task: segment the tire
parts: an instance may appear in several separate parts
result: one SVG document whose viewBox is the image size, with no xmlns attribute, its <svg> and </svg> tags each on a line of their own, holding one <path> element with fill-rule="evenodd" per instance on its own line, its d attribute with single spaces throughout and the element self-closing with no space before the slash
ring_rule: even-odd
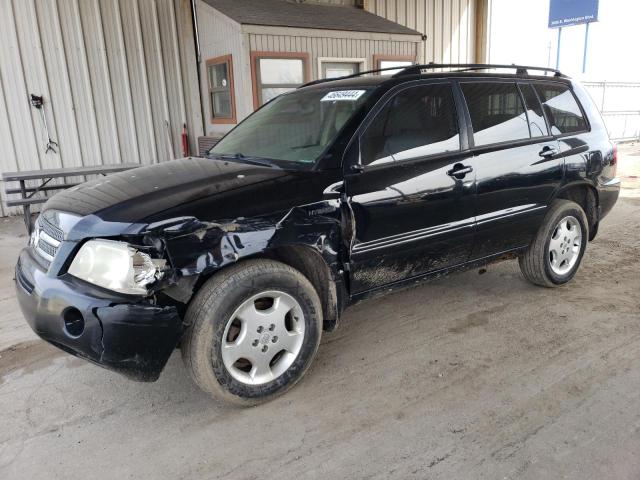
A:
<svg viewBox="0 0 640 480">
<path fill-rule="evenodd" d="M 183 337 L 181 349 L 184 362 L 196 384 L 215 399 L 230 404 L 249 406 L 268 401 L 285 392 L 299 381 L 311 364 L 319 346 L 323 324 L 321 304 L 317 293 L 307 278 L 292 267 L 276 261 L 259 259 L 246 261 L 230 267 L 213 276 L 199 290 L 188 307 L 185 320 L 188 326 Z"/>
<path fill-rule="evenodd" d="M 546 287 L 555 287 L 565 284 L 573 278 L 579 267 L 585 250 L 589 235 L 587 218 L 582 208 L 577 203 L 567 200 L 559 199 L 554 201 L 546 215 L 544 220 L 536 235 L 524 254 L 519 257 L 519 264 L 524 277 L 533 284 Z M 581 238 L 578 246 L 575 237 L 578 232 Z"/>
</svg>

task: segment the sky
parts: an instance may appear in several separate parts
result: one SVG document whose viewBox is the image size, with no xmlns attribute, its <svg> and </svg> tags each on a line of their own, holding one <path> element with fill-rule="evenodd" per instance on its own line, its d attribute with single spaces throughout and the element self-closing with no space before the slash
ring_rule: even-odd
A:
<svg viewBox="0 0 640 480">
<path fill-rule="evenodd" d="M 627 81 L 640 82 L 640 0 L 599 0 L 599 21 L 591 24 L 589 28 L 586 73 L 582 76 L 582 63 L 585 34 L 585 24 L 562 28 L 560 58 L 560 70 L 576 78 L 593 81 Z M 490 63 L 513 63 L 555 67 L 558 33 L 557 29 L 548 29 L 549 0 L 491 0 L 491 17 L 489 55 Z"/>
</svg>

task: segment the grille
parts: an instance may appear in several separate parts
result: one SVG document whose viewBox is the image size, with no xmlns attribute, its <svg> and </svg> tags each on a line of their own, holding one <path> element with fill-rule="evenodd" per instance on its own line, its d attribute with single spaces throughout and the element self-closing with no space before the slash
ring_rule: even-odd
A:
<svg viewBox="0 0 640 480">
<path fill-rule="evenodd" d="M 39 218 L 39 222 L 41 229 L 45 232 L 52 238 L 60 242 L 64 239 L 64 232 L 58 227 L 52 224 L 47 220 L 43 218 Z"/>
<path fill-rule="evenodd" d="M 57 253 L 60 243 L 64 237 L 64 232 L 59 228 L 40 216 L 37 220 L 34 226 L 34 230 L 32 236 L 32 246 L 37 254 L 45 261 L 47 268 L 54 259 Z"/>
</svg>

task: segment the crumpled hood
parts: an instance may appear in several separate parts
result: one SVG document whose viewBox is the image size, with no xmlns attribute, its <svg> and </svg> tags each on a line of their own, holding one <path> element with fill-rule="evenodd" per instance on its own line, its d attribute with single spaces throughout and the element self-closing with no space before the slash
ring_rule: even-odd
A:
<svg viewBox="0 0 640 480">
<path fill-rule="evenodd" d="M 202 158 L 184 158 L 117 173 L 88 182 L 61 192 L 50 199 L 44 206 L 44 210 L 53 209 L 83 216 L 94 214 L 106 221 L 129 222 L 137 222 L 159 217 L 166 210 L 176 210 L 179 206 L 202 202 L 206 199 L 237 190 L 242 191 L 244 196 L 251 192 L 251 185 L 269 183 L 289 174 L 278 168 L 249 165 L 235 162 Z"/>
</svg>

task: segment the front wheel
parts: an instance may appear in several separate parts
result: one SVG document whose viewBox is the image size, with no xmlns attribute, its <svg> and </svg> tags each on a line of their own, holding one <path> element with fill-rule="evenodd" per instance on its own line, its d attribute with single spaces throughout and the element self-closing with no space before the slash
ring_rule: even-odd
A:
<svg viewBox="0 0 640 480">
<path fill-rule="evenodd" d="M 585 213 L 579 205 L 569 200 L 556 200 L 552 205 L 534 239 L 525 252 L 519 259 L 520 268 L 525 278 L 534 284 L 547 287 L 555 287 L 569 282 L 577 272 L 585 250 L 588 238 L 588 225 Z"/>
<path fill-rule="evenodd" d="M 215 275 L 205 283 L 189 306 L 185 319 L 188 326 L 181 349 L 184 361 L 196 383 L 215 398 L 228 403 L 251 405 L 269 400 L 291 388 L 303 375 L 310 365 L 317 351 L 322 331 L 322 313 L 318 295 L 308 279 L 298 271 L 282 263 L 269 260 L 251 260 L 236 265 Z"/>
</svg>

